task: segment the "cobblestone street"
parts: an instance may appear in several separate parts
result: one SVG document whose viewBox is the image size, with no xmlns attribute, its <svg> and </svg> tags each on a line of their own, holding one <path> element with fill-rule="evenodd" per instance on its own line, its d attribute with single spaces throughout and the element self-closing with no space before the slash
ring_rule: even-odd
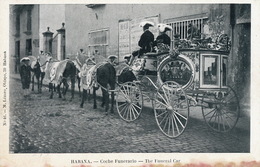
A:
<svg viewBox="0 0 260 167">
<path fill-rule="evenodd" d="M 250 152 L 250 135 L 249 130 L 239 128 L 235 128 L 232 132 L 223 134 L 211 131 L 203 121 L 203 117 L 197 118 L 190 118 L 188 125 L 184 133 L 176 139 L 171 139 L 163 135 L 157 126 L 152 109 L 148 107 L 144 109 L 140 118 L 134 122 L 128 123 L 122 120 L 118 115 L 115 108 L 115 115 L 106 115 L 103 108 L 100 107 L 100 99 L 98 99 L 98 109 L 93 109 L 93 105 L 92 101 L 86 102 L 84 108 L 80 108 L 80 98 L 76 92 L 74 101 L 64 101 L 55 94 L 54 99 L 49 99 L 50 94 L 47 88 L 43 86 L 43 93 L 40 94 L 36 93 L 31 94 L 32 100 L 24 99 L 21 89 L 21 84 L 18 79 L 10 78 L 10 152 L 19 153 L 136 153 L 177 152 L 184 153 L 188 152 L 195 153 L 199 152 L 206 153 L 221 152 L 219 153 L 242 152 Z M 201 112 L 200 109 L 192 108 L 190 113 L 197 112 Z M 70 98 L 70 90 L 66 96 Z"/>
</svg>

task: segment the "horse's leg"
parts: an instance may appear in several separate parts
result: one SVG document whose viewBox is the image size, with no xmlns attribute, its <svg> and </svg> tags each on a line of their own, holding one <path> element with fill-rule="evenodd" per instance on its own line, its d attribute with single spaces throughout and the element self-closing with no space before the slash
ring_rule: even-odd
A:
<svg viewBox="0 0 260 167">
<path fill-rule="evenodd" d="M 56 91 L 56 86 L 57 85 L 53 84 L 53 89 L 55 93 Z"/>
<path fill-rule="evenodd" d="M 42 88 L 43 80 L 44 76 L 42 72 L 40 76 L 41 79 L 40 80 L 39 90 L 39 93 L 42 93 Z"/>
<path fill-rule="evenodd" d="M 69 86 L 66 79 L 65 80 L 64 78 L 62 82 L 65 87 L 65 89 L 63 91 L 63 100 L 66 100 L 66 96 L 65 98 L 66 94 L 67 91 Z M 74 84 L 74 86 L 75 86 L 75 85 Z"/>
<path fill-rule="evenodd" d="M 107 113 L 109 109 L 109 93 L 105 90 L 104 89 L 105 93 L 105 112 Z"/>
<path fill-rule="evenodd" d="M 83 108 L 84 102 L 86 97 L 87 91 L 88 90 L 83 89 L 83 90 L 82 94 L 83 92 L 82 97 L 80 107 Z"/>
<path fill-rule="evenodd" d="M 88 95 L 87 98 L 89 102 L 90 100 L 90 88 L 88 91 Z"/>
<path fill-rule="evenodd" d="M 62 84 L 58 84 L 57 87 L 57 91 L 60 99 L 61 98 L 62 98 L 60 89 L 61 85 Z"/>
<path fill-rule="evenodd" d="M 101 107 L 103 108 L 105 105 L 105 96 L 103 92 L 103 88 L 101 88 L 102 92 L 102 100 Z"/>
<path fill-rule="evenodd" d="M 49 93 L 51 90 L 51 83 L 49 83 Z"/>
<path fill-rule="evenodd" d="M 36 78 L 37 80 L 38 92 L 39 94 L 40 92 L 40 76 Z"/>
<path fill-rule="evenodd" d="M 93 86 L 93 98 L 94 102 L 93 105 L 94 103 L 93 108 L 96 109 L 97 108 L 96 97 L 96 90 L 99 89 L 94 87 L 96 86 Z"/>
<path fill-rule="evenodd" d="M 75 85 L 75 81 L 76 83 L 75 78 L 74 76 L 71 80 L 71 97 L 70 101 L 72 101 L 72 99 L 74 99 Z"/>
<path fill-rule="evenodd" d="M 112 83 L 110 80 L 110 86 L 112 91 L 111 94 L 111 108 L 110 112 L 113 113 L 114 113 L 114 104 L 115 92 L 114 94 L 115 86 L 115 80 L 112 80 Z"/>
<path fill-rule="evenodd" d="M 104 99 L 105 111 L 107 114 L 109 107 L 109 93 L 107 92 L 108 91 L 102 88 L 102 95 Z"/>
<path fill-rule="evenodd" d="M 34 74 L 33 72 L 32 79 L 32 89 L 30 90 L 34 91 Z"/>
<path fill-rule="evenodd" d="M 81 96 L 81 89 L 80 84 L 81 80 L 79 76 L 77 76 L 78 84 L 79 96 L 80 98 Z"/>
<path fill-rule="evenodd" d="M 114 113 L 114 99 L 115 95 L 113 91 L 112 90 L 111 97 L 111 108 L 110 112 L 113 113 Z M 114 90 L 114 89 L 113 88 L 113 90 Z"/>
<path fill-rule="evenodd" d="M 51 83 L 49 83 L 49 91 L 51 91 L 50 99 L 53 99 L 53 84 Z"/>
</svg>

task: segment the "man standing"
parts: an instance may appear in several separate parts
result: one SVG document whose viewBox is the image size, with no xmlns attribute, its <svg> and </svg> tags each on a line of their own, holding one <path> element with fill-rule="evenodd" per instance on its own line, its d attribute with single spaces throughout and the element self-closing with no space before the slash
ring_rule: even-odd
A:
<svg viewBox="0 0 260 167">
<path fill-rule="evenodd" d="M 20 71 L 21 82 L 22 84 L 23 94 L 25 98 L 29 98 L 30 94 L 29 96 L 29 90 L 31 79 L 31 72 L 32 70 L 29 64 L 30 63 L 30 59 L 27 57 L 25 57 L 21 59 L 21 62 L 22 64 L 19 71 Z"/>
</svg>

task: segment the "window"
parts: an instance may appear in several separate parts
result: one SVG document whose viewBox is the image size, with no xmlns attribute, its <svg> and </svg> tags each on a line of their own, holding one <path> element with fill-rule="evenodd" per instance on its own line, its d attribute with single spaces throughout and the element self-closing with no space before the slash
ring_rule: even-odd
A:
<svg viewBox="0 0 260 167">
<path fill-rule="evenodd" d="M 32 40 L 31 39 L 27 39 L 26 42 L 26 54 L 27 56 L 32 55 Z"/>
<path fill-rule="evenodd" d="M 204 61 L 203 72 L 203 84 L 208 85 L 217 85 L 218 83 L 217 71 L 218 57 L 216 56 L 204 56 L 203 63 Z"/>
<path fill-rule="evenodd" d="M 31 31 L 32 27 L 32 12 L 33 11 L 29 10 L 27 12 L 27 31 Z"/>
<path fill-rule="evenodd" d="M 200 88 L 217 88 L 221 87 L 220 85 L 221 81 L 220 70 L 221 55 L 215 54 L 201 54 L 200 61 Z"/>
<path fill-rule="evenodd" d="M 227 87 L 227 83 L 228 77 L 227 73 L 228 67 L 227 69 L 228 63 L 228 57 L 227 55 L 211 54 L 201 54 L 200 61 L 201 62 L 200 69 L 200 88 L 223 88 Z"/>
<path fill-rule="evenodd" d="M 180 36 L 180 39 L 186 39 L 188 36 L 188 31 L 189 27 L 188 27 L 190 23 L 197 28 L 199 33 L 202 33 L 203 31 L 203 26 L 205 23 L 207 19 L 207 15 L 204 13 L 203 14 L 188 16 L 177 18 L 168 19 L 164 21 L 166 24 L 170 25 L 173 29 L 174 30 L 168 33 L 170 34 L 168 34 L 171 38 L 172 41 L 171 46 L 173 46 L 174 35 L 177 34 L 181 35 Z"/>
<path fill-rule="evenodd" d="M 103 29 L 101 30 L 91 31 L 89 34 L 89 46 L 88 44 L 89 50 L 89 54 L 95 56 L 95 58 L 97 62 L 104 61 L 103 59 L 107 56 L 108 40 L 109 42 L 108 36 L 109 38 L 109 30 L 107 29 Z"/>
<path fill-rule="evenodd" d="M 16 27 L 16 35 L 19 35 L 20 33 L 20 15 L 18 15 L 20 14 L 16 15 L 16 25 L 15 23 Z"/>
</svg>

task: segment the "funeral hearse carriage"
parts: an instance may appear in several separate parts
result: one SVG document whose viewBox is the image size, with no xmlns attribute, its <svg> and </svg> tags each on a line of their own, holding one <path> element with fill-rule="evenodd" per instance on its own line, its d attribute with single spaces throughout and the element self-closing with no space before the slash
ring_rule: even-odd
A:
<svg viewBox="0 0 260 167">
<path fill-rule="evenodd" d="M 137 77 L 137 81 L 123 83 L 118 86 L 117 93 L 116 104 L 119 115 L 123 120 L 130 122 L 135 120 L 140 116 L 145 100 L 152 101 L 152 105 L 157 124 L 162 133 L 171 138 L 177 137 L 183 133 L 187 125 L 189 119 L 190 107 L 196 106 L 201 108 L 204 120 L 209 127 L 214 130 L 220 132 L 228 132 L 235 126 L 238 120 L 240 111 L 238 98 L 233 88 L 228 85 L 228 66 L 230 43 L 226 35 L 222 35 L 218 41 L 223 41 L 217 43 L 212 47 L 211 43 L 206 44 L 201 42 L 196 45 L 191 45 L 190 43 L 183 41 L 184 45 L 180 45 L 177 50 L 157 53 L 147 53 L 136 60 L 131 68 Z"/>
</svg>

